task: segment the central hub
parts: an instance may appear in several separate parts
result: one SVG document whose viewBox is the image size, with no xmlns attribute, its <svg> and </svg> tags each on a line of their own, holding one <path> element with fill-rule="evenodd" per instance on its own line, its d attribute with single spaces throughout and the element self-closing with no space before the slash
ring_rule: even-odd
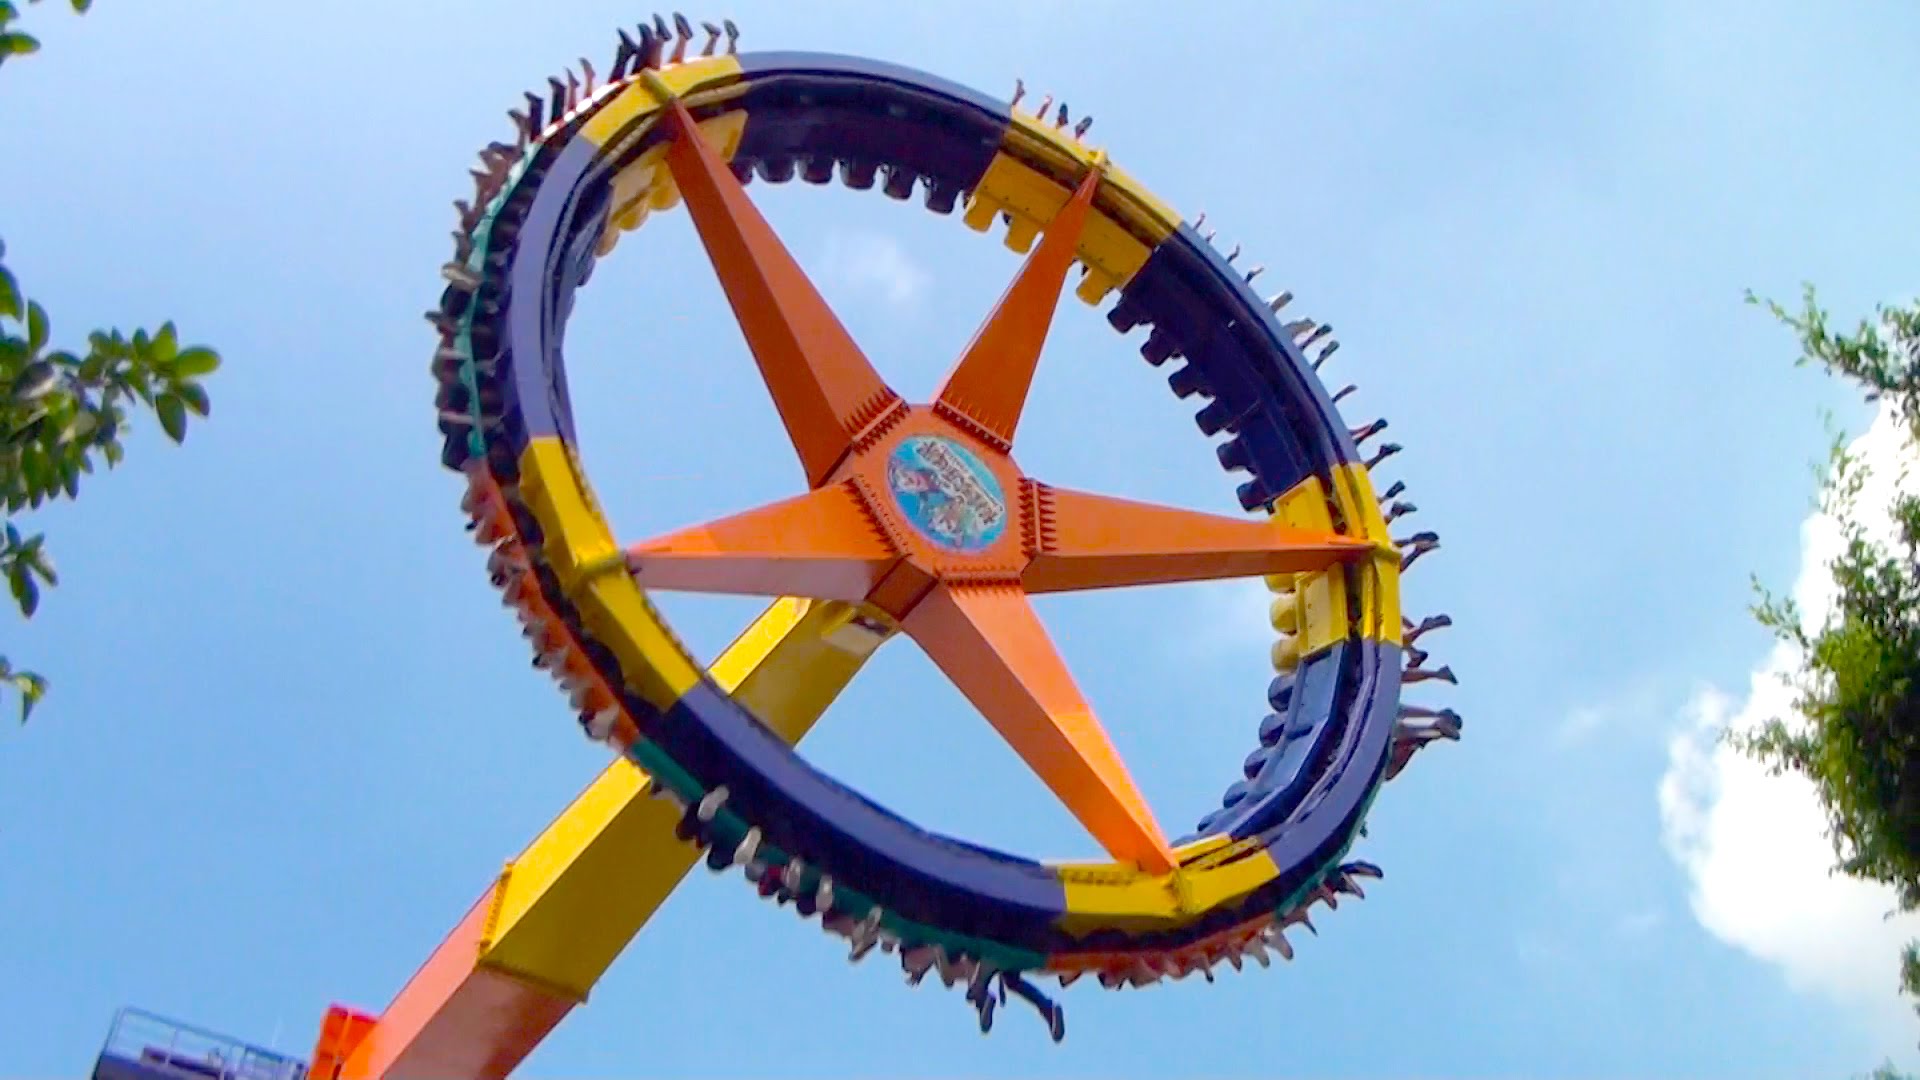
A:
<svg viewBox="0 0 1920 1080">
<path fill-rule="evenodd" d="M 887 456 L 886 483 L 899 513 L 924 539 L 942 550 L 959 554 L 978 554 L 992 547 L 1004 535 L 1010 515 L 1001 483 L 990 468 L 975 452 L 956 440 L 942 435 L 924 434 L 903 438 Z"/>
<path fill-rule="evenodd" d="M 1023 476 L 1012 459 L 929 406 L 903 407 L 850 456 L 832 482 L 847 482 L 897 559 L 872 588 L 867 603 L 901 621 L 941 582 L 1017 583 L 1030 558 L 1023 541 L 1031 532 L 1024 521 Z"/>
</svg>

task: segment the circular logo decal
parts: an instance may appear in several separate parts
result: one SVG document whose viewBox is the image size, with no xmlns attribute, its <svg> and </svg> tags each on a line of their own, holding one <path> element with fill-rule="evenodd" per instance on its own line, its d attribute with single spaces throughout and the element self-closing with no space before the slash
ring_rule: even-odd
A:
<svg viewBox="0 0 1920 1080">
<path fill-rule="evenodd" d="M 957 552 L 980 552 L 993 544 L 1004 534 L 1009 514 L 998 479 L 974 453 L 952 439 L 936 436 L 918 436 L 905 439 L 889 456 L 887 469 L 890 491 L 903 514 L 919 532 L 940 547 Z"/>
</svg>

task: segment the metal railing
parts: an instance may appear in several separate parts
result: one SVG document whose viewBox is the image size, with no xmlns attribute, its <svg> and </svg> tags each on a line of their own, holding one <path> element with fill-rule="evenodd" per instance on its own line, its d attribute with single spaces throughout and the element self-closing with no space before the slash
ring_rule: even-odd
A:
<svg viewBox="0 0 1920 1080">
<path fill-rule="evenodd" d="M 169 1020 L 138 1009 L 123 1008 L 116 1015 L 101 1053 L 101 1058 L 112 1057 L 170 1075 L 211 1080 L 305 1080 L 306 1063 L 219 1034 Z"/>
</svg>

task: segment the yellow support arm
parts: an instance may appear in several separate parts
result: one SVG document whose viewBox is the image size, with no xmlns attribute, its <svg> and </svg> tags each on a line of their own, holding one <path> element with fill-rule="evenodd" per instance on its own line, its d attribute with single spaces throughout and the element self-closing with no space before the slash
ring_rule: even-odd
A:
<svg viewBox="0 0 1920 1080">
<path fill-rule="evenodd" d="M 502 874 L 377 1019 L 356 1014 L 324 1032 L 314 1060 L 334 1063 L 319 1080 L 398 1080 L 415 1077 L 443 1080 L 503 1080 L 588 992 L 696 862 L 697 851 L 674 836 L 677 814 L 667 802 L 645 797 L 646 774 L 622 757 L 609 766 Z M 760 616 L 712 666 L 711 675 L 779 735 L 797 743 L 893 630 L 848 605 L 783 599 Z"/>
</svg>

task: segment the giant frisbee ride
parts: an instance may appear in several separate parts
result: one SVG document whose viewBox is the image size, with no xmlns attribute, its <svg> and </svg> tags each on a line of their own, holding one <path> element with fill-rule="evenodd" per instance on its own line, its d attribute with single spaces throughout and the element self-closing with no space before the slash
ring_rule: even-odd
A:
<svg viewBox="0 0 1920 1080">
<path fill-rule="evenodd" d="M 1293 955 L 1287 933 L 1380 871 L 1348 857 L 1374 797 L 1420 745 L 1459 733 L 1454 713 L 1402 704 L 1403 686 L 1452 672 L 1428 667 L 1414 638 L 1449 621 L 1402 616 L 1401 574 L 1438 541 L 1430 532 L 1395 540 L 1388 524 L 1413 508 L 1375 487 L 1374 468 L 1400 448 L 1363 449 L 1385 422 L 1350 428 L 1317 373 L 1338 347 L 1325 327 L 1289 312 L 1290 293 L 1262 296 L 1248 267 L 1086 142 L 1090 122 L 1017 91 L 1011 104 L 889 63 L 799 52 L 736 53 L 732 24 L 699 32 L 679 16 L 622 33 L 612 68 L 598 75 L 586 61 L 514 111 L 515 137 L 482 150 L 433 323 L 444 463 L 466 478 L 465 508 L 496 584 L 589 734 L 634 763 L 714 871 L 736 866 L 759 893 L 848 940 L 852 957 L 891 953 L 914 983 L 929 973 L 964 990 L 984 1029 L 1010 992 L 1036 1005 L 1060 1038 L 1063 1014 L 1034 984 L 1091 976 L 1112 989 Z M 575 298 L 595 267 L 655 214 L 685 205 L 802 467 L 793 497 L 632 545 L 617 542 L 594 499 L 575 441 L 562 341 Z M 1246 701 L 1257 743 L 1189 836 L 1158 824 L 1033 612 L 1033 594 L 1253 576 L 1272 588 L 1275 679 Z M 1105 850 L 1107 862 L 1043 862 L 928 832 L 802 760 L 791 743 L 806 726 L 772 722 L 781 698 L 811 693 L 814 716 L 878 644 L 902 634 L 923 650 Z M 750 184 L 798 178 L 914 198 L 1027 256 L 929 403 L 903 401 L 861 351 L 753 204 Z M 1054 486 L 1018 464 L 1018 424 L 1059 298 L 1076 275 L 1075 295 L 1104 314 L 1194 411 L 1247 515 L 1206 514 Z M 690 657 L 648 599 L 651 590 L 760 595 L 775 601 L 757 632 L 762 657 L 789 647 L 781 691 L 759 693 Z"/>
</svg>

